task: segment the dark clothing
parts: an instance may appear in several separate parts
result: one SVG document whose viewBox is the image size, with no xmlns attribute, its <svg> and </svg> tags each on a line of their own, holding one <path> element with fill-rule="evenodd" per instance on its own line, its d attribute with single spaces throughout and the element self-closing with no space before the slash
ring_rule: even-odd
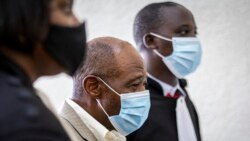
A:
<svg viewBox="0 0 250 141">
<path fill-rule="evenodd" d="M 146 121 L 142 127 L 128 136 L 127 137 L 127 141 L 178 141 L 177 125 L 176 116 L 176 111 L 175 111 L 177 99 L 169 98 L 163 96 L 163 91 L 160 85 L 152 79 L 148 78 L 148 89 L 150 90 L 151 106 L 148 119 Z M 195 108 L 191 101 L 188 96 L 185 98 L 187 106 L 189 110 L 196 134 L 197 138 L 197 141 L 201 141 L 198 118 Z M 182 79 L 181 81 L 180 79 L 180 85 L 187 95 L 187 93 L 184 88 L 186 85 L 186 80 Z"/>
<path fill-rule="evenodd" d="M 6 57 L 0 54 L 0 141 L 68 141 L 70 140 L 63 128 L 55 116 L 43 103 L 40 98 L 36 95 L 32 85 L 32 83 L 28 77 L 20 67 Z"/>
</svg>

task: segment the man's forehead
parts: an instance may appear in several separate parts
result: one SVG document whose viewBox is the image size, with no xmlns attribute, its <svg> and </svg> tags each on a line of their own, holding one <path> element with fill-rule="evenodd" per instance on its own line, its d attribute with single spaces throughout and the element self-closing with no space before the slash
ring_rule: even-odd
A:
<svg viewBox="0 0 250 141">
<path fill-rule="evenodd" d="M 144 65 L 142 57 L 140 55 L 136 49 L 130 45 L 127 45 L 127 47 L 125 47 L 119 52 L 121 53 L 116 54 L 116 57 L 118 65 L 121 68 L 119 69 L 124 69 L 125 71 L 129 69 L 133 69 L 137 68 L 144 69 Z"/>
<path fill-rule="evenodd" d="M 189 10 L 182 6 L 171 6 L 173 7 L 168 7 L 162 8 L 160 12 L 162 14 L 158 15 L 161 16 L 160 19 L 160 20 L 164 26 L 165 27 L 171 28 L 172 27 L 177 27 L 183 25 L 195 24 L 194 21 L 193 15 L 192 14 Z"/>
</svg>

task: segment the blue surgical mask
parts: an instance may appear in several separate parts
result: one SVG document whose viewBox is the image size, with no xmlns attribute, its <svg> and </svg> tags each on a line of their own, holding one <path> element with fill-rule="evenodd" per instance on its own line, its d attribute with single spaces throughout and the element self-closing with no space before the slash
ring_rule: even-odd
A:
<svg viewBox="0 0 250 141">
<path fill-rule="evenodd" d="M 119 94 L 112 88 L 100 78 L 99 78 L 109 89 L 119 96 L 120 96 L 121 105 L 121 109 L 120 110 L 119 115 L 117 115 L 109 116 L 103 107 L 98 99 L 97 100 L 98 103 L 104 112 L 108 117 L 111 123 L 118 132 L 125 136 L 126 136 L 131 133 L 140 128 L 146 120 L 147 119 L 150 107 L 150 98 L 149 91 L 147 90 L 138 92 L 128 93 Z"/>
<path fill-rule="evenodd" d="M 161 57 L 164 63 L 174 75 L 178 78 L 182 78 L 195 71 L 199 65 L 201 60 L 202 52 L 200 40 L 194 37 L 173 37 L 172 40 L 154 33 L 150 33 L 150 35 L 152 35 L 161 39 L 172 42 L 173 50 L 172 54 L 168 56 L 164 56 L 161 54 L 156 50 L 154 50 L 155 53 L 160 57 Z"/>
</svg>

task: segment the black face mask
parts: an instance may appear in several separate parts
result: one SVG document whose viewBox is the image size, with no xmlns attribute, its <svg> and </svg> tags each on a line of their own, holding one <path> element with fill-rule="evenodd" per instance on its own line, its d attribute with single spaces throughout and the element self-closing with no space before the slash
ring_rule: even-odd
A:
<svg viewBox="0 0 250 141">
<path fill-rule="evenodd" d="M 67 27 L 63 26 L 53 25 L 50 26 L 50 30 L 47 38 L 45 41 L 45 49 L 56 61 L 57 62 L 62 66 L 68 70 L 70 76 L 71 75 L 72 76 L 75 72 L 79 65 L 83 62 L 85 52 L 86 44 L 86 40 L 85 25 L 84 23 L 76 27 Z"/>
</svg>

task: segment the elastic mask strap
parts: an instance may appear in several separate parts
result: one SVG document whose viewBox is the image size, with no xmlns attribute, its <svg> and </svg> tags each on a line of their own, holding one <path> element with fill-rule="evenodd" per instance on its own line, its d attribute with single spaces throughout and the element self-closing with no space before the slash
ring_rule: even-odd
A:
<svg viewBox="0 0 250 141">
<path fill-rule="evenodd" d="M 111 90 L 116 94 L 119 96 L 121 95 L 117 92 L 104 81 L 99 77 L 95 76 L 97 78 L 101 81 Z"/>
<path fill-rule="evenodd" d="M 172 42 L 172 40 L 168 38 L 162 36 L 152 32 L 149 33 L 149 34 L 164 40 Z M 158 51 L 154 49 L 154 51 L 153 49 L 154 53 L 158 54 L 157 55 L 163 59 L 164 59 L 164 56 L 158 52 Z M 145 39 L 144 38 L 144 40 L 145 40 Z"/>
<path fill-rule="evenodd" d="M 107 116 L 108 118 L 109 116 L 106 111 L 101 104 L 99 100 L 100 99 L 96 99 L 97 102 L 101 108 Z"/>
<path fill-rule="evenodd" d="M 98 76 L 90 75 L 89 75 L 85 77 L 82 82 L 84 83 L 86 78 L 92 76 L 90 77 L 95 77 L 96 78 L 103 82 L 106 86 L 116 94 L 119 96 L 121 95 L 117 92 L 111 87 L 103 80 L 99 77 Z"/>
<path fill-rule="evenodd" d="M 165 40 L 172 42 L 172 40 L 168 38 L 162 36 L 152 32 L 149 33 L 149 34 L 159 38 Z M 147 48 L 148 46 L 146 42 L 146 38 L 145 40 L 147 34 L 146 33 L 143 37 L 143 43 Z"/>
<path fill-rule="evenodd" d="M 165 40 L 172 42 L 172 40 L 168 38 L 162 36 L 154 33 L 152 32 L 149 33 L 149 34 L 159 38 Z"/>
<path fill-rule="evenodd" d="M 158 51 L 154 49 L 153 52 L 154 50 L 154 54 L 155 53 L 160 57 L 163 59 L 164 59 L 164 56 L 158 52 Z"/>
<path fill-rule="evenodd" d="M 83 79 L 83 84 L 85 81 L 85 79 L 91 76 L 92 77 L 94 77 L 100 80 L 101 81 L 110 89 L 116 94 L 119 96 L 121 96 L 112 88 L 104 81 L 100 78 L 100 77 L 92 75 L 89 75 L 87 76 Z M 108 118 L 109 116 L 108 114 L 101 104 L 99 100 L 100 99 L 96 99 L 96 100 L 98 104 L 107 116 Z"/>
</svg>

